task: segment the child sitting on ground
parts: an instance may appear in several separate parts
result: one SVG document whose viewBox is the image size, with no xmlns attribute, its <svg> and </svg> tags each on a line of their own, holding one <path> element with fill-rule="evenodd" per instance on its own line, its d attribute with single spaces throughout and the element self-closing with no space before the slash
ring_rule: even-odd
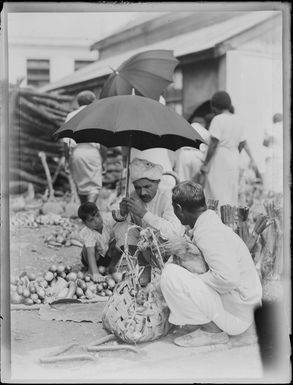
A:
<svg viewBox="0 0 293 385">
<path fill-rule="evenodd" d="M 78 216 L 83 222 L 84 226 L 79 233 L 83 246 L 81 254 L 81 263 L 88 269 L 88 273 L 92 276 L 94 282 L 98 282 L 101 277 L 99 270 L 99 266 L 103 266 L 108 267 L 109 273 L 115 272 L 115 267 L 120 257 L 120 253 L 115 252 L 116 249 L 114 236 L 112 231 L 114 222 L 112 223 L 110 219 L 109 220 L 103 219 L 95 203 L 91 202 L 88 202 L 81 204 L 78 210 Z"/>
</svg>

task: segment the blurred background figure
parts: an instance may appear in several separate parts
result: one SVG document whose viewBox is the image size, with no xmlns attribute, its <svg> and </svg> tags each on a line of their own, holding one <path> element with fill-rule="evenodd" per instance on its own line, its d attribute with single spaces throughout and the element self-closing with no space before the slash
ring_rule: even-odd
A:
<svg viewBox="0 0 293 385">
<path fill-rule="evenodd" d="M 277 113 L 273 115 L 273 119 L 272 126 L 267 130 L 265 132 L 263 145 L 265 146 L 265 170 L 263 180 L 264 186 L 264 190 L 268 192 L 281 193 L 283 192 L 283 118 L 281 113 Z"/>
<path fill-rule="evenodd" d="M 224 91 L 219 91 L 214 94 L 211 99 L 211 107 L 215 115 L 211 122 L 209 129 L 210 136 L 210 141 L 206 157 L 201 169 L 203 175 L 202 182 L 205 188 L 205 194 L 208 199 L 214 199 L 219 201 L 219 206 L 229 204 L 233 206 L 238 206 L 238 193 L 240 162 L 240 153 L 244 148 L 250 159 L 251 165 L 257 174 L 259 174 L 257 166 L 253 158 L 245 138 L 244 126 L 234 112 L 231 101 L 230 95 Z"/>
<path fill-rule="evenodd" d="M 72 138 L 63 138 L 65 155 L 68 164 L 69 170 L 76 185 L 80 201 L 83 203 L 87 201 L 92 202 L 96 202 L 100 191 L 102 187 L 102 175 L 107 157 L 107 151 L 106 147 L 102 146 L 98 143 L 76 143 Z M 79 93 L 77 97 L 78 108 L 67 115 L 66 122 L 68 121 L 88 105 L 92 103 L 96 99 L 95 95 L 92 91 L 86 90 Z"/>
<path fill-rule="evenodd" d="M 141 151 L 135 148 L 131 148 L 131 156 L 130 161 L 136 158 L 144 159 L 156 164 L 160 164 L 163 167 L 164 173 L 169 173 L 173 174 L 174 166 L 175 166 L 176 154 L 174 151 L 164 148 L 156 147 L 158 148 L 153 148 Z M 168 175 L 163 175 L 159 184 L 160 189 L 164 189 L 171 190 L 175 186 L 176 182 L 175 177 Z M 160 96 L 159 102 L 164 105 L 166 105 L 166 102 L 163 96 Z M 133 188 L 133 186 L 130 186 L 131 191 Z"/>
<path fill-rule="evenodd" d="M 201 143 L 198 149 L 191 147 L 183 147 L 177 151 L 177 157 L 175 169 L 176 172 L 180 181 L 193 181 L 199 184 L 200 180 L 200 170 L 204 160 L 208 146 L 210 135 L 206 128 L 206 122 L 204 118 L 200 117 L 194 117 L 191 124 L 194 129 L 199 133 L 206 142 L 207 143 Z"/>
</svg>

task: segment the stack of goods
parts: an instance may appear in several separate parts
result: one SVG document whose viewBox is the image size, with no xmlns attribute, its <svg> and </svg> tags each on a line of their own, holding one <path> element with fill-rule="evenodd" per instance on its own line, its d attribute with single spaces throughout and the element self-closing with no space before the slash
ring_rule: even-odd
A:
<svg viewBox="0 0 293 385">
<path fill-rule="evenodd" d="M 231 227 L 243 240 L 246 244 L 251 254 L 262 282 L 263 290 L 263 298 L 270 299 L 280 298 L 282 295 L 282 290 L 280 282 L 280 278 L 283 271 L 283 254 L 282 223 L 281 208 L 276 199 L 269 199 L 264 201 L 263 206 L 265 214 L 260 212 L 254 216 L 253 221 L 249 221 L 249 207 L 233 207 L 229 205 L 221 206 L 221 215 L 223 223 Z"/>
<path fill-rule="evenodd" d="M 15 148 L 10 158 L 10 189 L 11 193 L 20 193 L 26 189 L 28 183 L 33 183 L 37 192 L 43 191 L 47 187 L 47 182 L 44 171 L 38 157 L 40 151 L 46 154 L 47 161 L 50 172 L 53 176 L 52 181 L 57 192 L 65 192 L 69 187 L 67 174 L 62 168 L 60 171 L 60 160 L 64 154 L 64 150 L 62 141 L 57 141 L 51 135 L 64 123 L 67 116 L 74 108 L 75 95 L 65 95 L 55 92 L 50 93 L 37 91 L 32 88 L 20 88 L 16 86 L 10 89 L 10 99 L 11 123 L 9 128 L 10 132 L 11 148 Z M 103 185 L 108 188 L 114 189 L 117 182 L 121 177 L 123 169 L 123 162 L 122 147 L 117 147 L 109 148 L 107 152 L 107 170 L 103 177 Z"/>
<path fill-rule="evenodd" d="M 18 88 L 13 88 L 10 93 L 10 109 L 12 116 L 10 130 L 10 138 L 12 146 L 15 150 L 11 153 L 10 166 L 10 180 L 15 183 L 20 182 L 32 182 L 38 191 L 45 188 L 47 184 L 42 166 L 38 156 L 39 151 L 44 151 L 48 159 L 48 166 L 53 174 L 58 166 L 58 160 L 63 152 L 63 145 L 59 142 L 52 140 L 52 134 L 57 128 L 64 123 L 67 115 L 72 110 L 71 105 L 74 98 L 70 96 L 37 92 L 32 89 Z M 68 182 L 65 173 L 60 172 L 57 182 L 59 183 Z"/>
<path fill-rule="evenodd" d="M 283 292 L 280 279 L 283 272 L 283 261 L 284 263 L 283 249 L 282 216 L 280 207 L 275 200 L 266 200 L 264 205 L 270 225 L 266 228 L 259 239 L 258 246 L 255 252 L 255 262 L 262 280 L 263 288 L 263 298 L 267 300 L 278 300 L 282 298 Z"/>
<path fill-rule="evenodd" d="M 236 207 L 228 204 L 226 205 L 224 205 L 220 206 L 220 211 L 222 222 L 226 225 L 230 227 L 234 230 L 235 230 L 235 225 L 236 211 Z"/>
<path fill-rule="evenodd" d="M 127 261 L 128 270 L 124 275 L 123 279 L 115 288 L 112 295 L 107 302 L 104 309 L 102 317 L 103 327 L 121 340 L 130 344 L 151 341 L 161 337 L 166 334 L 170 330 L 171 326 L 168 321 L 169 314 L 169 310 L 160 291 L 159 284 L 159 277 L 164 264 L 156 236 L 150 228 L 143 229 L 136 227 L 140 229 L 140 240 L 137 251 L 133 256 L 129 255 L 127 244 L 127 233 L 125 239 L 123 258 Z M 151 254 L 151 265 L 157 267 L 152 267 L 152 273 L 151 282 L 144 287 L 141 286 L 139 278 L 143 268 L 138 265 L 136 257 L 138 253 L 147 249 L 146 243 L 148 244 L 149 254 Z M 151 251 L 155 249 L 155 254 Z"/>
</svg>

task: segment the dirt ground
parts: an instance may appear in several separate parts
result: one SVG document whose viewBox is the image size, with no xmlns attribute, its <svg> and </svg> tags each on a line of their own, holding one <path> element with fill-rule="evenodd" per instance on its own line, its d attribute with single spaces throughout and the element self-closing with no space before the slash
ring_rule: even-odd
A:
<svg viewBox="0 0 293 385">
<path fill-rule="evenodd" d="M 72 362 L 53 364 L 39 364 L 39 358 L 51 352 L 56 348 L 75 343 L 79 344 L 80 348 L 107 334 L 103 328 L 102 323 L 84 322 L 45 321 L 40 319 L 39 310 L 11 310 L 11 380 L 15 382 L 47 382 L 51 383 L 66 382 L 93 382 L 97 383 L 110 382 L 135 382 L 140 383 L 155 382 L 180 383 L 209 382 L 244 383 L 267 382 L 267 375 L 271 378 L 282 376 L 286 378 L 290 374 L 284 372 L 280 373 L 265 373 L 262 365 L 256 333 L 254 328 L 242 336 L 230 338 L 229 344 L 215 348 L 182 348 L 175 345 L 173 339 L 184 332 L 182 329 L 176 329 L 167 336 L 151 343 L 137 345 L 138 353 L 128 352 L 105 352 L 99 353 L 94 357 L 95 361 Z M 28 228 L 24 227 L 12 229 L 10 235 L 10 264 L 11 276 L 17 275 L 25 270 L 36 273 L 43 272 L 53 263 L 61 262 L 71 265 L 80 264 L 80 248 L 75 246 L 65 247 L 58 249 L 48 248 L 44 240 L 52 231 L 54 225 L 47 226 L 43 225 L 36 228 Z"/>
</svg>

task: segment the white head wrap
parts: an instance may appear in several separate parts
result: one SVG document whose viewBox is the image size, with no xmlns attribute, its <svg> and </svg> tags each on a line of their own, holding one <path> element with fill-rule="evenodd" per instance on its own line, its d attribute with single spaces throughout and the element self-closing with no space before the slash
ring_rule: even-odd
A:
<svg viewBox="0 0 293 385">
<path fill-rule="evenodd" d="M 146 178 L 150 180 L 160 180 L 162 176 L 163 172 L 163 168 L 161 165 L 153 163 L 149 161 L 144 159 L 134 158 L 130 165 L 130 178 L 132 182 L 134 182 L 139 179 Z"/>
</svg>

